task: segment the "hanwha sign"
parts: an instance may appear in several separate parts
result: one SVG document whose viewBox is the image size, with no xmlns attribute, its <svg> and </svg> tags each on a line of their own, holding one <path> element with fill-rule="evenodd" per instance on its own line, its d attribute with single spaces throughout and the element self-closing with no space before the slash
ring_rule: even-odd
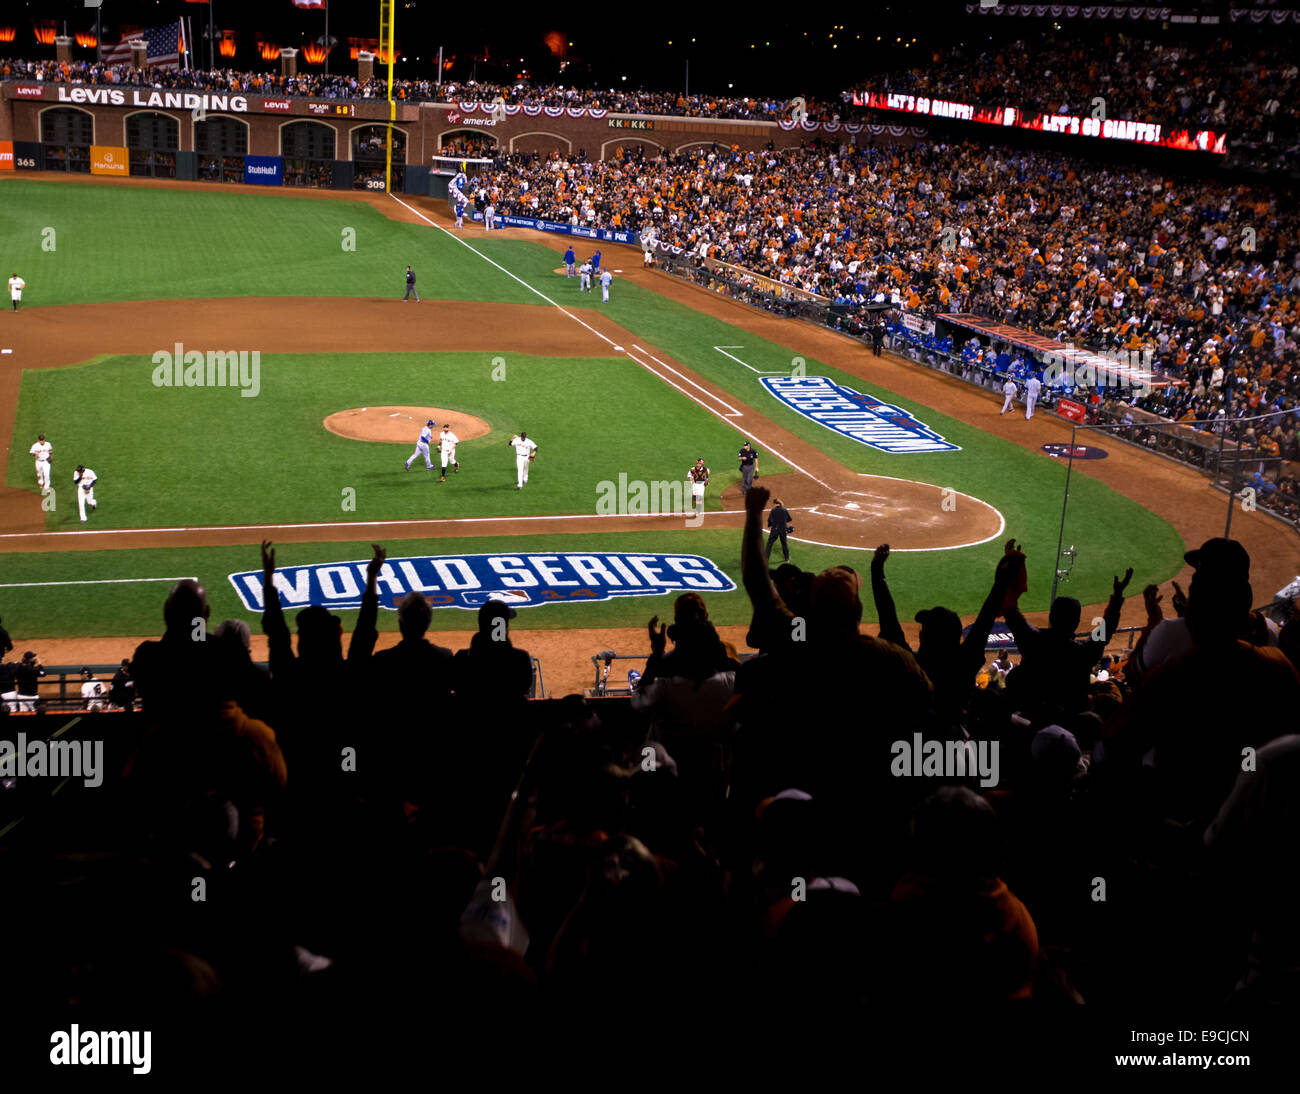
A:
<svg viewBox="0 0 1300 1094">
<path fill-rule="evenodd" d="M 92 145 L 90 150 L 91 154 L 91 175 L 124 176 L 128 175 L 129 154 L 125 147 Z"/>
</svg>

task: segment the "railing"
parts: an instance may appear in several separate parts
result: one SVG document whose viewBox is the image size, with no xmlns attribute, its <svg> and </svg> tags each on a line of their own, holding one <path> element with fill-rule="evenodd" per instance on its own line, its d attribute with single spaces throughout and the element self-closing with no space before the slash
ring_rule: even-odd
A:
<svg viewBox="0 0 1300 1094">
<path fill-rule="evenodd" d="M 99 702 L 105 712 L 125 712 L 125 708 L 110 704 L 109 696 L 110 681 L 121 666 L 114 665 L 42 666 L 45 674 L 39 679 L 37 695 L 1 701 L 12 715 L 43 713 L 74 713 L 88 710 L 87 702 Z M 80 692 L 82 682 L 81 675 L 82 668 L 90 668 L 94 678 L 105 684 L 105 694 L 96 700 L 84 699 Z M 538 658 L 532 657 L 532 681 L 529 692 L 529 699 L 546 699 L 542 667 Z M 131 709 L 140 710 L 140 704 L 137 699 Z M 259 667 L 266 668 L 266 662 L 258 662 Z"/>
</svg>

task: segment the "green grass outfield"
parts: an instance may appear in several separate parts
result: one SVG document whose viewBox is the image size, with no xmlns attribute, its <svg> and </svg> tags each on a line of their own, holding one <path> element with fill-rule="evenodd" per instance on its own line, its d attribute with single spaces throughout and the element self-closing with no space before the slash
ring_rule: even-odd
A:
<svg viewBox="0 0 1300 1094">
<path fill-rule="evenodd" d="M 236 389 L 155 389 L 149 358 L 112 357 L 72 369 L 24 372 L 15 437 L 59 421 L 54 485 L 67 485 L 49 528 L 79 527 L 65 452 L 88 453 L 103 482 L 96 525 L 109 528 L 593 512 L 602 479 L 680 479 L 696 454 L 704 454 L 715 471 L 711 499 L 735 479 L 736 430 L 624 358 L 531 358 L 510 354 L 506 382 L 491 381 L 491 331 L 481 354 L 267 356 L 262 362 L 262 394 L 242 399 Z M 364 203 L 270 195 L 15 181 L 0 184 L 0 247 L 29 283 L 24 306 L 122 299 L 280 295 L 399 296 L 404 264 L 416 266 L 422 296 L 542 304 L 541 297 L 440 230 L 392 222 Z M 855 471 L 923 481 L 981 498 L 1004 513 L 1007 533 L 1031 547 L 1030 607 L 1046 607 L 1059 523 L 1064 466 L 807 356 L 802 367 L 901 406 L 962 448 L 958 453 L 890 455 L 851 441 L 791 411 L 761 388 L 757 373 L 714 349 L 717 345 L 758 371 L 790 372 L 792 351 L 618 279 L 607 306 L 555 272 L 563 244 L 490 239 L 479 229 L 458 238 L 578 314 L 596 309 Z M 1106 599 L 1112 574 L 1135 562 L 1133 544 L 1142 544 L 1136 583 L 1167 579 L 1181 567 L 1182 542 L 1168 524 L 1085 474 L 1075 474 L 1065 540 L 1079 547 L 1079 561 L 1066 591 L 1090 603 Z M 414 444 L 369 444 L 332 436 L 319 426 L 326 414 L 349 407 L 403 403 L 454 406 L 487 419 L 494 432 L 459 449 L 463 472 L 440 488 L 426 471 L 401 470 Z M 971 614 L 983 596 L 985 567 L 1000 545 L 904 556 L 927 598 Z M 614 601 L 529 612 L 529 625 L 643 622 L 640 601 Z M 68 594 L 69 633 L 140 633 L 148 612 L 126 629 L 114 611 L 71 607 L 108 603 L 98 591 L 93 598 Z M 28 574 L 75 559 L 79 579 L 137 576 L 133 551 L 50 556 Z M 528 491 L 516 493 L 507 436 L 523 422 L 543 447 Z M 631 537 L 624 549 L 682 550 L 666 542 L 675 533 L 712 544 L 707 530 Z M 8 485 L 33 488 L 24 444 L 9 466 Z M 63 586 L 44 592 L 46 627 L 65 618 Z M 734 535 L 701 552 L 725 568 L 736 551 Z M 163 576 L 193 572 L 210 549 L 194 550 L 190 566 L 163 566 Z M 134 602 L 148 586 L 95 586 Z M 6 617 L 29 590 L 0 589 Z M 430 552 L 477 551 L 465 540 L 442 540 Z M 512 550 L 532 549 L 548 536 L 512 536 Z M 3 556 L 5 576 L 29 566 L 22 556 Z M 55 228 L 56 250 L 41 250 L 41 228 Z M 865 554 L 827 551 L 826 562 L 850 557 L 865 568 Z M 356 228 L 356 252 L 341 249 L 341 234 Z M 337 544 L 320 559 L 361 557 Z M 821 564 L 817 550 L 800 551 L 801 565 Z M 356 509 L 343 509 L 344 488 L 356 489 Z M 769 453 L 760 465 L 766 474 L 780 470 Z M 6 576 L 2 584 L 42 578 Z M 594 353 L 610 351 L 592 335 Z"/>
<path fill-rule="evenodd" d="M 90 465 L 100 477 L 94 527 L 125 528 L 412 519 L 596 512 L 601 482 L 617 482 L 620 470 L 633 479 L 682 482 L 700 452 L 732 453 L 739 446 L 733 429 L 626 358 L 508 357 L 504 381 L 494 380 L 491 354 L 346 354 L 342 355 L 268 355 L 261 360 L 261 392 L 248 399 L 236 388 L 153 387 L 150 358 L 117 355 L 82 367 L 24 371 L 15 436 L 28 437 L 59 423 L 53 478 L 58 509 L 46 517 L 49 529 L 79 529 L 72 465 L 58 453 L 94 453 Z M 402 444 L 363 442 L 332 434 L 321 426 L 328 414 L 348 408 L 384 405 L 451 406 L 486 420 L 493 432 L 457 446 L 462 470 L 441 486 L 418 458 L 408 473 L 402 465 L 413 453 L 419 425 Z M 515 454 L 506 442 L 521 427 L 539 442 L 539 454 L 525 492 L 516 492 Z M 740 477 L 733 459 L 726 461 L 711 484 L 709 507 L 720 508 L 718 493 Z M 33 470 L 26 458 L 10 462 L 8 485 L 34 490 Z M 787 469 L 772 458 L 762 468 L 773 473 Z M 93 405 L 94 414 L 68 412 Z"/>
<path fill-rule="evenodd" d="M 257 633 L 260 615 L 242 608 L 227 575 L 260 568 L 258 547 L 238 547 L 195 547 L 4 555 L 0 599 L 6 628 L 13 633 L 54 637 L 142 635 L 162 631 L 162 604 L 171 581 L 94 584 L 47 584 L 98 580 L 196 577 L 208 588 L 213 623 L 228 617 L 246 618 Z M 738 587 L 733 593 L 705 593 L 711 616 L 719 624 L 748 624 L 751 613 L 740 581 L 740 530 L 709 529 L 707 517 L 703 527 L 645 534 L 630 533 L 517 536 L 387 542 L 390 556 L 579 551 L 609 551 L 699 554 L 712 560 Z M 891 555 L 887 571 L 900 615 L 909 620 L 918 609 L 940 603 L 973 614 L 987 593 L 1001 545 L 992 543 L 958 552 L 910 552 Z M 651 615 L 670 616 L 675 592 L 657 595 L 519 608 L 516 628 L 642 627 Z M 283 566 L 370 559 L 369 541 L 276 544 L 277 564 Z M 1046 541 L 1026 540 L 1030 588 L 1021 605 L 1027 609 L 1047 607 L 1055 535 Z M 814 571 L 848 560 L 866 577 L 869 555 L 791 543 L 793 563 Z M 1076 596 L 1084 586 L 1108 590 L 1113 571 L 1099 553 L 1082 553 L 1074 576 L 1061 591 Z M 473 630 L 476 616 L 470 609 L 438 608 L 433 615 L 433 630 Z M 380 611 L 379 629 L 396 630 L 396 612 Z M 1136 563 L 1135 586 L 1150 578 L 1143 559 L 1129 559 Z M 869 589 L 864 589 L 865 619 L 875 620 Z M 339 611 L 349 630 L 356 612 Z"/>
</svg>

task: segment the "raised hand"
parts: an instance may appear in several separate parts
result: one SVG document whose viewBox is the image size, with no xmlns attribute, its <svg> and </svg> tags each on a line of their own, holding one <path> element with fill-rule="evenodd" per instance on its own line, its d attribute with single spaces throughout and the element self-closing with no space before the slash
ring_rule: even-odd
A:
<svg viewBox="0 0 1300 1094">
<path fill-rule="evenodd" d="M 656 614 L 650 620 L 648 626 L 649 638 L 653 655 L 661 655 L 666 648 L 667 638 L 666 632 L 667 628 L 666 624 L 659 624 L 659 618 Z"/>
<path fill-rule="evenodd" d="M 1122 579 L 1117 576 L 1114 578 L 1113 595 L 1122 596 L 1132 578 L 1133 570 L 1130 566 L 1126 571 Z"/>
<path fill-rule="evenodd" d="M 1187 604 L 1187 598 L 1185 593 L 1176 580 L 1173 585 L 1175 591 L 1171 601 L 1171 604 L 1179 618 L 1185 617 Z"/>
<path fill-rule="evenodd" d="M 882 572 L 885 563 L 890 554 L 890 546 L 887 544 L 881 544 L 876 549 L 873 555 L 871 566 L 872 572 L 877 573 Z"/>
<path fill-rule="evenodd" d="M 1163 598 L 1159 593 L 1159 588 L 1157 584 L 1150 584 L 1143 588 L 1143 597 L 1148 621 L 1153 622 L 1162 619 L 1162 612 L 1159 606 Z"/>
<path fill-rule="evenodd" d="M 275 553 L 271 540 L 263 540 L 261 543 L 261 558 L 264 581 L 269 582 L 272 578 L 276 568 Z"/>
<path fill-rule="evenodd" d="M 373 556 L 368 565 L 367 570 L 367 577 L 368 581 L 374 581 L 378 575 L 386 558 L 386 550 L 383 546 L 376 544 L 372 544 Z"/>
<path fill-rule="evenodd" d="M 745 506 L 748 513 L 759 515 L 763 512 L 771 496 L 770 491 L 763 487 L 754 485 L 745 495 Z"/>
</svg>

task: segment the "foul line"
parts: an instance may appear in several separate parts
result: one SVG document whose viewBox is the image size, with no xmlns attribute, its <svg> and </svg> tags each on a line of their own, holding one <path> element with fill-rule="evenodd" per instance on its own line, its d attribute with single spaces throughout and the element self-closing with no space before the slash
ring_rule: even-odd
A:
<svg viewBox="0 0 1300 1094">
<path fill-rule="evenodd" d="M 726 408 L 728 412 L 727 417 L 743 417 L 743 414 L 729 404 L 671 366 L 661 361 L 647 350 L 634 343 L 632 348 L 645 354 L 662 367 L 675 374 L 720 405 Z"/>
<path fill-rule="evenodd" d="M 462 238 L 442 227 L 419 211 L 391 193 L 392 198 L 409 211 L 434 228 L 466 248 L 591 332 L 618 351 L 626 353 L 628 357 L 651 374 L 681 393 L 711 414 L 730 425 L 736 424 L 728 421 L 728 416 L 712 408 L 669 378 L 641 360 L 539 290 L 473 247 Z M 751 432 L 747 434 L 779 459 L 826 489 L 833 490 L 830 485 L 780 452 L 773 446 Z"/>
<path fill-rule="evenodd" d="M 729 349 L 734 349 L 745 348 L 742 346 L 713 346 L 714 349 L 730 359 L 759 375 L 788 375 L 788 371 L 766 371 L 760 370 L 750 365 L 732 354 L 725 352 Z"/>
<path fill-rule="evenodd" d="M 431 518 L 419 520 L 401 520 L 334 522 L 308 522 L 285 524 L 167 527 L 1 533 L 0 539 L 121 535 L 144 535 L 168 533 L 223 532 L 292 530 L 321 528 L 365 529 L 395 526 L 423 528 L 453 524 L 508 523 L 591 520 L 642 519 L 691 514 L 659 514 L 637 513 L 617 514 L 580 513 L 576 514 L 446 518 Z M 719 516 L 733 513 L 744 516 L 741 510 L 721 510 L 714 513 Z M 130 579 L 132 580 L 181 580 L 183 579 Z"/>
<path fill-rule="evenodd" d="M 124 579 L 108 579 L 65 581 L 30 582 L 22 583 L 0 584 L 0 588 L 11 588 L 90 585 L 124 583 L 140 583 L 173 582 L 185 580 L 198 580 L 195 576 L 167 577 Z"/>
</svg>

